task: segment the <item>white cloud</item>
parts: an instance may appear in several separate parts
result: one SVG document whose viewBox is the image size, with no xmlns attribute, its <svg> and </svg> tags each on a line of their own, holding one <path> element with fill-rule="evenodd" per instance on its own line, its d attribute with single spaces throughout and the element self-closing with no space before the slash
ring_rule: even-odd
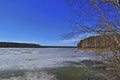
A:
<svg viewBox="0 0 120 80">
<path fill-rule="evenodd" d="M 80 41 L 80 38 L 73 38 L 69 39 L 61 40 L 60 43 L 75 43 Z"/>
<path fill-rule="evenodd" d="M 79 43 L 79 41 L 87 37 L 89 37 L 95 35 L 91 33 L 89 34 L 78 35 L 78 37 L 67 39 L 62 40 L 58 43 L 65 43 L 63 44 L 74 43 Z"/>
</svg>

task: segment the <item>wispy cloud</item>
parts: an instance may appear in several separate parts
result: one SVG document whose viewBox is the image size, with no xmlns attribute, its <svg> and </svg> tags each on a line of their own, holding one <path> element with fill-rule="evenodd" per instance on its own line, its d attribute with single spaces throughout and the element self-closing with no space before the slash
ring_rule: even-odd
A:
<svg viewBox="0 0 120 80">
<path fill-rule="evenodd" d="M 60 43 L 76 43 L 80 41 L 80 38 L 72 38 L 70 39 L 60 40 Z"/>
<path fill-rule="evenodd" d="M 81 40 L 87 37 L 93 36 L 93 34 L 84 34 L 82 35 L 78 35 L 78 37 L 67 39 L 61 40 L 58 42 L 63 43 L 67 43 L 65 44 L 70 43 L 77 43 Z"/>
</svg>

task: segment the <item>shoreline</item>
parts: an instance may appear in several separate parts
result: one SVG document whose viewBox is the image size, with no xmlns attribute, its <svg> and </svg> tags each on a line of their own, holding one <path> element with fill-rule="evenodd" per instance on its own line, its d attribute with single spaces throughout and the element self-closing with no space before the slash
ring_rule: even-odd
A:
<svg viewBox="0 0 120 80">
<path fill-rule="evenodd" d="M 102 68 L 98 67 L 92 67 L 93 63 L 95 65 L 104 64 L 100 62 L 94 62 L 93 60 L 93 62 L 90 60 L 86 60 L 86 61 L 84 60 L 83 62 L 81 61 L 77 63 L 75 63 L 69 62 L 72 64 L 67 66 L 62 67 L 48 68 L 39 69 L 27 70 L 23 70 L 25 69 L 21 70 L 17 69 L 19 70 L 11 70 L 0 72 L 0 79 L 4 79 L 8 78 L 6 79 L 8 80 L 13 77 L 15 78 L 22 77 L 24 78 L 27 72 L 28 76 L 30 74 L 34 77 L 35 77 L 34 73 L 39 74 L 37 75 L 42 75 L 38 73 L 42 73 L 44 76 L 44 71 L 45 73 L 45 75 L 46 77 L 52 75 L 53 77 L 54 75 L 56 79 L 59 80 L 85 80 L 89 78 L 89 80 L 94 80 L 92 79 L 97 80 L 103 80 L 102 76 L 103 77 L 104 76 L 98 75 L 100 74 L 104 75 L 105 73 L 104 69 L 101 67 Z M 39 79 L 41 80 L 41 78 Z M 32 80 L 34 80 L 33 78 Z"/>
<path fill-rule="evenodd" d="M 103 48 L 105 49 L 99 48 L 76 48 L 79 50 L 100 50 L 100 51 L 102 50 L 106 51 L 110 51 L 110 49 L 108 48 Z"/>
</svg>

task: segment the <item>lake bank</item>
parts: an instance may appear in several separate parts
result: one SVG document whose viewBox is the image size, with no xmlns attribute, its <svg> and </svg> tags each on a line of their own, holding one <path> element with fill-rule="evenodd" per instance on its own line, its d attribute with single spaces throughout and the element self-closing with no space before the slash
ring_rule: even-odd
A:
<svg viewBox="0 0 120 80">
<path fill-rule="evenodd" d="M 29 78 L 27 80 L 29 79 L 34 80 L 43 80 L 41 79 L 50 80 L 89 80 L 87 79 L 92 80 L 105 80 L 105 76 L 108 76 L 108 71 L 107 71 L 102 68 L 94 67 L 91 65 L 98 65 L 102 64 L 100 65 L 104 66 L 104 63 L 99 61 L 83 60 L 83 61 L 75 63 L 69 62 L 67 62 L 71 65 L 62 67 L 50 68 L 39 69 L 29 70 L 12 70 L 4 71 L 0 73 L 0 79 L 2 80 L 4 79 L 9 80 L 13 80 L 13 77 L 16 80 L 23 80 L 27 78 L 25 77 Z M 31 76 L 34 77 L 38 77 L 38 79 L 32 79 Z M 20 79 L 21 78 L 23 79 Z"/>
<path fill-rule="evenodd" d="M 108 48 L 76 48 L 79 50 L 91 50 L 104 51 L 110 51 L 110 49 Z"/>
</svg>

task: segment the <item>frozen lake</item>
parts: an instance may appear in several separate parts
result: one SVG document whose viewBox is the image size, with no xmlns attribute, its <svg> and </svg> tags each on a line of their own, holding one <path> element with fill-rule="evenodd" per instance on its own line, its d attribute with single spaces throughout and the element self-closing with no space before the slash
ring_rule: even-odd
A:
<svg viewBox="0 0 120 80">
<path fill-rule="evenodd" d="M 78 61 L 86 59 L 93 59 L 95 54 L 94 55 L 95 51 L 89 50 L 78 50 L 75 48 L 1 48 L 0 51 L 0 70 L 13 69 L 33 69 L 38 68 L 36 69 L 47 68 L 63 66 L 66 66 L 65 62 L 70 61 Z"/>
</svg>

